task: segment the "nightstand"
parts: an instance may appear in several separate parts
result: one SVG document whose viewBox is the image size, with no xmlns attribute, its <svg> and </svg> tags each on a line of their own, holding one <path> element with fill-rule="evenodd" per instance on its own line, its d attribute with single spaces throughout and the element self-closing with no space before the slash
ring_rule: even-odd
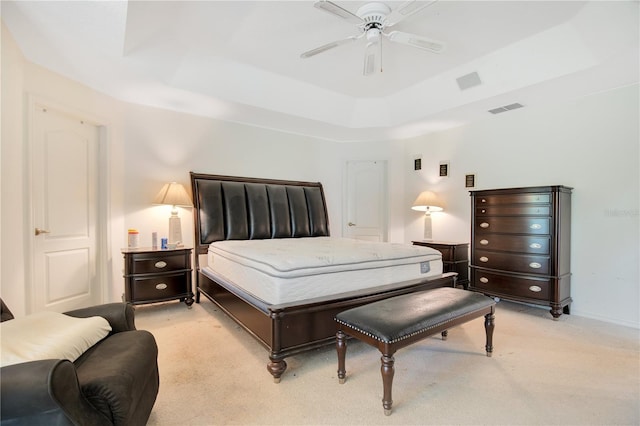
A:
<svg viewBox="0 0 640 426">
<path fill-rule="evenodd" d="M 469 263 L 469 257 L 468 253 L 469 247 L 469 243 L 459 243 L 435 241 L 412 241 L 413 245 L 426 246 L 437 250 L 442 253 L 443 267 L 443 272 L 456 272 L 459 274 L 455 285 L 460 285 L 467 289 L 469 285 L 469 275 L 468 271 Z"/>
<path fill-rule="evenodd" d="M 125 282 L 125 289 L 124 300 L 133 304 L 141 304 L 167 301 L 177 299 L 184 302 L 189 308 L 194 302 L 192 289 L 191 248 L 162 249 L 142 248 L 127 248 L 121 250 L 124 256 L 125 268 L 124 276 Z"/>
</svg>

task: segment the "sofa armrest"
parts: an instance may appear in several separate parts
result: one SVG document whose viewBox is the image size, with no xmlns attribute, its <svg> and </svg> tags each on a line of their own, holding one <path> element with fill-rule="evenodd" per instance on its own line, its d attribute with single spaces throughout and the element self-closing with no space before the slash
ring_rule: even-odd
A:
<svg viewBox="0 0 640 426">
<path fill-rule="evenodd" d="M 5 366 L 0 369 L 1 380 L 0 385 L 1 418 L 3 424 L 37 424 L 75 425 L 81 424 L 102 425 L 111 424 L 108 418 L 97 411 L 84 397 L 81 393 L 74 364 L 67 360 L 49 359 Z"/>
<path fill-rule="evenodd" d="M 94 316 L 100 316 L 107 319 L 112 328 L 111 334 L 126 331 L 136 330 L 135 325 L 135 316 L 133 306 L 129 303 L 109 303 L 70 311 L 64 313 L 67 315 L 80 318 L 84 318 Z"/>
</svg>

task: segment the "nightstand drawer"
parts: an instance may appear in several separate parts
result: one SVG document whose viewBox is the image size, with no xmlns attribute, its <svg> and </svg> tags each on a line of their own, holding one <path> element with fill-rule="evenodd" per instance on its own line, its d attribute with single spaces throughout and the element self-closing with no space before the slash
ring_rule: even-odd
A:
<svg viewBox="0 0 640 426">
<path fill-rule="evenodd" d="M 483 268 L 505 270 L 532 274 L 549 275 L 550 271 L 550 260 L 548 256 L 523 255 L 519 255 L 507 253 L 479 250 L 475 250 L 473 257 L 473 264 Z"/>
<path fill-rule="evenodd" d="M 535 279 L 493 273 L 479 269 L 472 270 L 472 281 L 471 285 L 473 290 L 485 292 L 489 294 L 499 296 L 504 295 L 521 297 L 533 299 L 548 300 L 550 297 L 550 284 L 549 280 L 543 279 L 539 280 Z"/>
<path fill-rule="evenodd" d="M 160 276 L 156 275 L 148 277 L 136 277 L 132 278 L 132 296 L 135 301 L 141 301 L 171 299 L 181 295 L 186 296 L 191 290 L 186 286 L 189 281 L 187 276 L 191 272 L 180 272 L 178 273 L 168 274 Z"/>
<path fill-rule="evenodd" d="M 175 255 L 168 255 L 160 256 L 156 255 L 151 257 L 143 255 L 133 255 L 131 264 L 132 268 L 130 272 L 132 274 L 157 273 L 173 271 L 189 268 L 185 254 L 177 254 Z"/>
<path fill-rule="evenodd" d="M 479 235 L 486 232 L 501 233 L 526 234 L 544 235 L 549 234 L 550 226 L 550 219 L 541 217 L 537 218 L 527 217 L 482 217 L 476 219 L 475 232 Z"/>
<path fill-rule="evenodd" d="M 475 244 L 475 249 L 495 250 L 524 253 L 549 255 L 550 251 L 550 237 L 546 236 L 530 236 L 491 234 L 478 234 Z"/>
</svg>

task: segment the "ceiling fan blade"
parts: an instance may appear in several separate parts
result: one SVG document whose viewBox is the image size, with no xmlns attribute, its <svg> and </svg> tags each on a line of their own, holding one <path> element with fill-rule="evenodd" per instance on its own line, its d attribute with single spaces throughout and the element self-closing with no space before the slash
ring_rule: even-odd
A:
<svg viewBox="0 0 640 426">
<path fill-rule="evenodd" d="M 320 0 L 315 2 L 314 7 L 320 9 L 337 16 L 354 23 L 359 24 L 365 23 L 364 20 L 359 17 L 351 12 L 332 2 L 327 0 Z"/>
<path fill-rule="evenodd" d="M 397 31 L 393 31 L 386 35 L 390 41 L 397 43 L 402 44 L 428 51 L 434 53 L 441 53 L 446 50 L 446 45 L 443 43 L 435 40 L 409 33 Z"/>
<path fill-rule="evenodd" d="M 387 18 L 385 27 L 391 27 L 395 25 L 399 22 L 412 15 L 417 13 L 422 10 L 432 5 L 439 0 L 425 1 L 421 1 L 411 0 L 413 1 L 408 1 L 402 4 L 397 8 L 392 11 Z"/>
<path fill-rule="evenodd" d="M 308 58 L 324 52 L 331 49 L 353 41 L 357 40 L 362 36 L 350 36 L 350 37 L 332 42 L 310 50 L 305 52 L 300 55 L 301 58 Z"/>
<path fill-rule="evenodd" d="M 382 73 L 381 57 L 381 53 L 382 53 L 380 36 L 378 34 L 378 39 L 370 41 L 366 46 L 365 51 L 363 75 L 367 76 L 375 73 L 379 68 Z"/>
</svg>

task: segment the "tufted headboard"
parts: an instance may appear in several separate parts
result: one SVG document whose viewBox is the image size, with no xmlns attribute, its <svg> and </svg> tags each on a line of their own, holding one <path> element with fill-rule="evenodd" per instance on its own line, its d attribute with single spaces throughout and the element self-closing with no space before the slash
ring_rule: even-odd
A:
<svg viewBox="0 0 640 426">
<path fill-rule="evenodd" d="M 195 244 L 196 253 L 205 254 L 211 242 L 222 240 L 238 240 L 329 236 L 329 224 L 322 183 L 250 178 L 203 174 L 191 172 L 191 183 L 194 206 Z"/>
</svg>

